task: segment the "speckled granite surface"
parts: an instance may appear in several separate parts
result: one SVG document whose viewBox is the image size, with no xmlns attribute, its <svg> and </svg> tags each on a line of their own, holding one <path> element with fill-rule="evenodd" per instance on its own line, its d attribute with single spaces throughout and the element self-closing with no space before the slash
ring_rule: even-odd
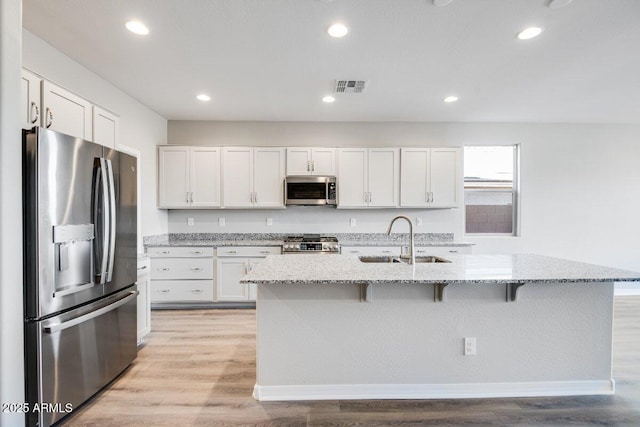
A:
<svg viewBox="0 0 640 427">
<path fill-rule="evenodd" d="M 247 275 L 243 278 L 242 283 L 303 284 L 351 284 L 366 283 L 370 284 L 455 283 L 532 283 L 640 281 L 640 273 L 538 255 L 451 255 L 446 257 L 451 263 L 418 264 L 414 266 L 402 263 L 390 263 L 378 264 L 361 262 L 356 255 L 326 255 L 300 254 L 298 255 L 273 255 L 268 257 Z"/>
<path fill-rule="evenodd" d="M 299 235 L 301 234 L 273 233 L 171 233 L 144 237 L 144 246 L 204 246 L 209 247 L 232 246 L 281 246 L 284 238 L 290 235 Z M 385 233 L 340 233 L 334 234 L 338 239 L 341 246 L 396 246 L 407 245 L 409 238 L 407 233 L 392 233 L 391 237 Z M 463 242 L 457 242 L 453 240 L 453 233 L 415 233 L 415 246 L 471 246 L 473 243 Z"/>
</svg>

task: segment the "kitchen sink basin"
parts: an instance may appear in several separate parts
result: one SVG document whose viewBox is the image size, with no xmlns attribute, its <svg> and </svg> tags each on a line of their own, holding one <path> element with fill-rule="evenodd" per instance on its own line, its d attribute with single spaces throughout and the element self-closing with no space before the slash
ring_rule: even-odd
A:
<svg viewBox="0 0 640 427">
<path fill-rule="evenodd" d="M 368 263 L 408 263 L 409 259 L 391 256 L 361 256 L 359 258 L 361 262 Z M 416 264 L 421 263 L 449 263 L 452 261 L 436 256 L 419 256 L 415 258 Z"/>
</svg>

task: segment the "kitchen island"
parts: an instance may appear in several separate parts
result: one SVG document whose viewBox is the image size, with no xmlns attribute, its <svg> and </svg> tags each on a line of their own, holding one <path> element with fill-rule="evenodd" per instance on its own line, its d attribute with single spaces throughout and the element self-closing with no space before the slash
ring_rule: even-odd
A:
<svg viewBox="0 0 640 427">
<path fill-rule="evenodd" d="M 395 262 L 363 262 L 354 255 L 271 255 L 242 281 L 257 284 L 257 379 L 253 397 L 259 400 L 374 399 L 406 399 L 613 394 L 616 387 L 611 375 L 613 303 L 613 283 L 617 281 L 640 281 L 640 273 L 534 255 L 451 255 L 446 259 L 452 262 L 410 264 Z"/>
</svg>

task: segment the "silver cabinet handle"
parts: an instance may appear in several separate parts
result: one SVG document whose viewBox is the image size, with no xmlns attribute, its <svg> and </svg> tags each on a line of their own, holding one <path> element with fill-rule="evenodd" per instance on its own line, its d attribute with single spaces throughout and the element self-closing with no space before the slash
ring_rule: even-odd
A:
<svg viewBox="0 0 640 427">
<path fill-rule="evenodd" d="M 203 269 L 199 267 L 195 267 L 190 270 L 197 272 L 204 270 Z"/>
<path fill-rule="evenodd" d="M 257 196 L 257 192 L 254 192 L 254 202 L 257 203 L 258 203 Z"/>
<path fill-rule="evenodd" d="M 433 202 L 434 201 L 433 192 L 428 193 L 430 194 L 430 202 Z"/>
<path fill-rule="evenodd" d="M 191 292 L 194 293 L 199 294 L 203 292 L 203 290 L 201 289 L 192 289 Z"/>
<path fill-rule="evenodd" d="M 456 250 L 449 250 L 449 253 L 457 253 L 460 251 Z"/>
<path fill-rule="evenodd" d="M 372 200 L 372 192 L 369 192 L 369 201 L 371 204 Z"/>
<path fill-rule="evenodd" d="M 201 254 L 204 252 L 200 251 L 192 251 L 193 254 Z"/>
<path fill-rule="evenodd" d="M 417 250 L 417 253 L 424 253 L 427 251 L 425 250 Z"/>
<path fill-rule="evenodd" d="M 360 251 L 358 250 L 351 250 L 348 252 L 353 253 L 360 253 Z"/>
<path fill-rule="evenodd" d="M 307 162 L 307 171 L 309 171 L 310 173 L 311 169 L 311 162 L 309 159 Z"/>
<path fill-rule="evenodd" d="M 368 193 L 366 192 L 364 192 L 364 201 L 365 203 L 368 202 Z"/>
<path fill-rule="evenodd" d="M 169 254 L 172 252 L 168 251 L 162 251 L 160 253 L 165 254 Z"/>
<path fill-rule="evenodd" d="M 186 192 L 186 203 L 189 203 L 190 202 L 189 197 L 189 192 Z"/>
<path fill-rule="evenodd" d="M 264 250 L 259 252 L 262 254 L 270 254 L 271 252 L 267 250 Z"/>
<path fill-rule="evenodd" d="M 139 271 L 143 270 L 147 268 L 146 264 L 145 266 L 143 266 L 137 269 Z"/>
<path fill-rule="evenodd" d="M 170 268 L 165 267 L 163 268 L 158 269 L 161 271 L 170 271 Z"/>
<path fill-rule="evenodd" d="M 162 289 L 164 290 L 159 290 L 160 293 L 168 293 L 171 291 L 168 289 Z"/>
<path fill-rule="evenodd" d="M 46 114 L 47 118 L 46 128 L 50 128 L 52 124 L 53 120 L 53 115 L 51 110 L 47 106 L 46 110 Z"/>
<path fill-rule="evenodd" d="M 315 162 L 313 159 L 311 162 L 311 170 L 312 172 L 315 171 Z"/>
<path fill-rule="evenodd" d="M 235 250 L 231 250 L 233 251 L 227 251 L 228 254 L 235 254 L 239 253 Z"/>
<path fill-rule="evenodd" d="M 30 122 L 31 124 L 35 124 L 38 121 L 39 117 L 39 109 L 36 103 L 35 102 L 31 102 L 31 107 L 29 113 Z M 35 116 L 32 114 L 34 110 L 35 108 Z"/>
<path fill-rule="evenodd" d="M 388 250 L 383 250 L 382 253 L 389 253 L 392 251 Z"/>
<path fill-rule="evenodd" d="M 193 192 L 190 192 L 190 202 L 193 203 L 194 201 Z"/>
</svg>

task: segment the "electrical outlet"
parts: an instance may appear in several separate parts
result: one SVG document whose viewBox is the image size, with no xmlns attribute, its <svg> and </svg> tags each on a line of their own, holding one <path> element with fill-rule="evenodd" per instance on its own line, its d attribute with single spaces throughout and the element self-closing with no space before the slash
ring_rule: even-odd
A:
<svg viewBox="0 0 640 427">
<path fill-rule="evenodd" d="M 224 217 L 220 217 L 218 221 L 219 227 L 225 227 L 226 223 L 225 219 Z"/>
<path fill-rule="evenodd" d="M 475 355 L 477 354 L 476 343 L 476 338 L 465 338 L 463 339 L 464 343 L 464 347 L 463 354 L 466 356 Z"/>
<path fill-rule="evenodd" d="M 416 224 L 417 226 L 421 226 L 423 225 L 423 221 L 422 218 L 416 218 Z"/>
<path fill-rule="evenodd" d="M 273 218 L 269 217 L 267 217 L 266 220 L 266 226 L 273 226 Z"/>
<path fill-rule="evenodd" d="M 187 221 L 187 225 L 190 226 L 194 226 L 195 222 L 194 224 L 194 218 L 188 218 Z"/>
<path fill-rule="evenodd" d="M 356 227 L 357 223 L 357 220 L 355 218 L 351 218 L 350 221 L 350 226 L 352 227 Z"/>
</svg>

